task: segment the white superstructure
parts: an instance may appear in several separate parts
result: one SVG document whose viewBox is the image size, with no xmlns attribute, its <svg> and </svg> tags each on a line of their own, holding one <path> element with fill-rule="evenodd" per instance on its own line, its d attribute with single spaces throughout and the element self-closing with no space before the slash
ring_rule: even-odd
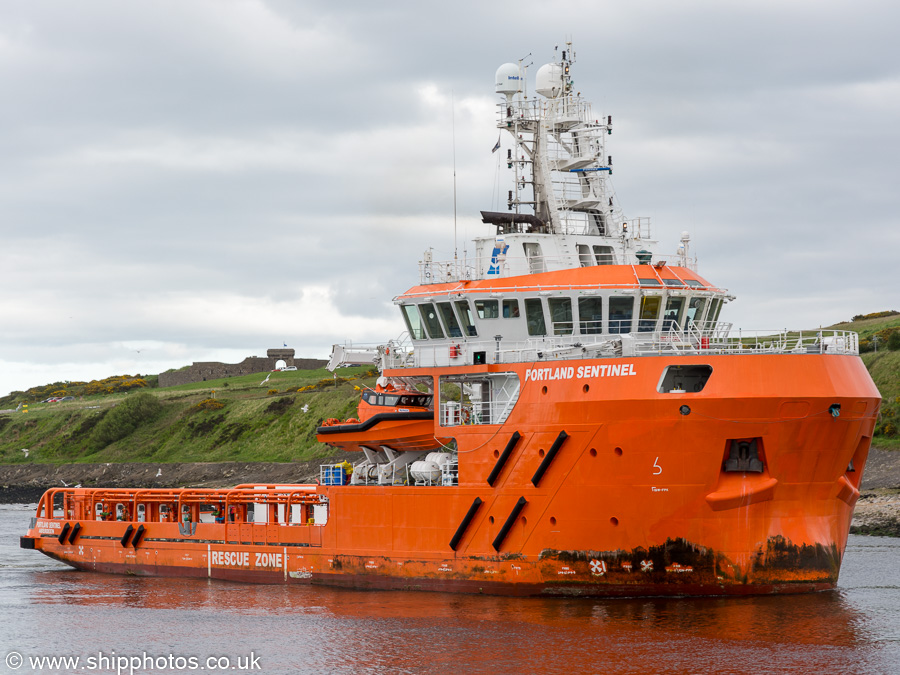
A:
<svg viewBox="0 0 900 675">
<path fill-rule="evenodd" d="M 451 262 L 434 262 L 427 253 L 420 265 L 422 283 L 523 275 L 585 266 L 635 264 L 665 260 L 671 264 L 694 268 L 697 262 L 689 257 L 689 234 L 684 233 L 676 254 L 660 258 L 656 239 L 652 239 L 649 218 L 627 219 L 618 204 L 610 180 L 614 164 L 605 144 L 612 131 L 612 118 L 595 115 L 590 104 L 573 89 L 570 71 L 575 56 L 568 43 L 559 61 L 542 66 L 536 73 L 534 95 L 529 95 L 526 85 L 526 67 L 521 64 L 504 63 L 495 73 L 495 91 L 504 97 L 499 107 L 498 127 L 512 142 L 510 147 L 498 148 L 504 157 L 511 187 L 506 194 L 507 211 L 482 211 L 483 222 L 496 226 L 496 236 L 475 238 L 475 258 Z"/>
<path fill-rule="evenodd" d="M 690 236 L 684 231 L 673 255 L 661 255 L 647 218 L 625 218 L 610 181 L 614 165 L 606 143 L 612 132 L 612 118 L 598 116 L 574 88 L 570 70 L 575 57 L 569 42 L 557 60 L 538 69 L 530 95 L 524 64 L 505 63 L 495 73 L 495 90 L 500 96 L 498 128 L 507 134 L 507 148 L 498 140 L 496 149 L 510 178 L 505 211 L 482 211 L 482 221 L 495 227 L 495 235 L 476 238 L 474 255 L 448 262 L 434 261 L 429 251 L 420 263 L 420 284 L 395 298 L 408 331 L 365 355 L 382 370 L 609 359 L 657 355 L 769 353 L 856 353 L 856 336 L 830 331 L 733 333 L 731 324 L 718 321 L 721 310 L 733 297 L 701 276 L 690 250 Z M 478 412 L 478 419 L 499 419 L 519 388 L 509 384 L 508 373 L 479 377 L 477 388 L 467 380 L 468 395 L 498 407 Z M 336 352 L 329 367 L 350 362 L 349 355 Z"/>
</svg>

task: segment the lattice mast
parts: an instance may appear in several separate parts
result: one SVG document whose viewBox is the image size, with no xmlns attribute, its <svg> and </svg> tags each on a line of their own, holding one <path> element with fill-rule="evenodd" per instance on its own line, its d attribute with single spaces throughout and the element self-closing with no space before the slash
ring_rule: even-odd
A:
<svg viewBox="0 0 900 675">
<path fill-rule="evenodd" d="M 525 85 L 527 65 L 507 63 L 499 68 L 496 75 L 496 92 L 505 96 L 506 101 L 500 104 L 499 128 L 513 136 L 514 148 L 507 149 L 506 166 L 513 171 L 513 188 L 508 191 L 508 211 L 521 215 L 532 215 L 541 222 L 532 225 L 550 234 L 584 234 L 602 236 L 621 236 L 625 221 L 609 181 L 612 170 L 612 157 L 607 153 L 606 139 L 612 132 L 612 119 L 594 116 L 591 107 L 574 88 L 570 69 L 576 58 L 571 43 L 566 43 L 559 60 L 542 66 L 536 73 L 536 96 L 529 96 Z M 632 234 L 649 236 L 649 231 Z"/>
</svg>

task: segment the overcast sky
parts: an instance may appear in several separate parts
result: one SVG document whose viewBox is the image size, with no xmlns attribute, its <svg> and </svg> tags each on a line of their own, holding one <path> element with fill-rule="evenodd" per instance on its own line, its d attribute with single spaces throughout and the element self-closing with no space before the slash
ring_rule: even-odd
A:
<svg viewBox="0 0 900 675">
<path fill-rule="evenodd" d="M 690 231 L 702 274 L 738 297 L 720 317 L 748 329 L 825 326 L 860 313 L 899 308 L 900 195 L 900 3 L 863 0 L 644 1 L 386 2 L 275 0 L 1 1 L 0 12 L 0 394 L 49 382 L 155 372 L 203 360 L 237 361 L 287 342 L 300 356 L 327 358 L 333 342 L 373 342 L 398 336 L 403 326 L 391 299 L 418 281 L 417 262 L 429 246 L 439 261 L 453 255 L 453 117 L 455 122 L 459 239 L 490 233 L 477 211 L 497 207 L 494 70 L 531 53 L 532 75 L 568 37 L 575 41 L 574 86 L 614 121 L 615 190 L 627 217 L 649 216 L 662 250 L 675 252 L 681 230 Z"/>
</svg>

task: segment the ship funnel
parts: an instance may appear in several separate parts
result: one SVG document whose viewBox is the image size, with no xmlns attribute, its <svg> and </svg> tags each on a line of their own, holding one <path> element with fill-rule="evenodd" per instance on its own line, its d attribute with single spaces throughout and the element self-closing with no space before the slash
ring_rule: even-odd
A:
<svg viewBox="0 0 900 675">
<path fill-rule="evenodd" d="M 499 67 L 495 75 L 495 89 L 496 93 L 505 95 L 508 101 L 512 100 L 513 95 L 522 91 L 523 80 L 518 65 L 511 63 L 506 63 Z"/>
<path fill-rule="evenodd" d="M 536 72 L 536 90 L 538 94 L 548 98 L 554 98 L 560 95 L 563 90 L 563 69 L 561 65 L 556 63 L 551 63 L 543 66 Z"/>
</svg>

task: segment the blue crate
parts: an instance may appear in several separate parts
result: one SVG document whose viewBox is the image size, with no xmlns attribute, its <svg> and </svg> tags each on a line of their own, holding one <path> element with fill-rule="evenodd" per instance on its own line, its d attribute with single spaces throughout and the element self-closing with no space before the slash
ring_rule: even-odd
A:
<svg viewBox="0 0 900 675">
<path fill-rule="evenodd" d="M 346 473 L 344 468 L 339 466 L 335 466 L 331 467 L 323 467 L 321 473 L 321 485 L 343 485 L 346 481 Z"/>
</svg>

